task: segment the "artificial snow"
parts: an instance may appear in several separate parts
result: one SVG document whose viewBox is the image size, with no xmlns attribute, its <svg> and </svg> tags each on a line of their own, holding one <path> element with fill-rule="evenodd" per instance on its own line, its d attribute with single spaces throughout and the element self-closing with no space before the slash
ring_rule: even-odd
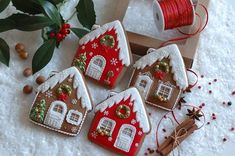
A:
<svg viewBox="0 0 235 156">
<path fill-rule="evenodd" d="M 94 115 L 94 111 L 89 113 L 80 134 L 76 137 L 69 137 L 35 125 L 28 120 L 28 113 L 35 95 L 35 93 L 30 95 L 24 95 L 22 89 L 25 84 L 32 84 L 36 88 L 35 78 L 40 74 L 47 76 L 53 71 L 61 71 L 70 66 L 76 51 L 78 44 L 77 38 L 73 35 L 69 35 L 68 37 L 55 52 L 52 60 L 44 69 L 32 77 L 26 78 L 21 74 L 26 67 L 30 67 L 33 54 L 43 42 L 40 36 L 40 31 L 30 32 L 22 32 L 14 30 L 0 34 L 9 44 L 11 51 L 11 58 L 10 69 L 0 63 L 0 86 L 1 90 L 0 97 L 0 124 L 0 155 L 9 156 L 16 155 L 33 156 L 62 156 L 66 155 L 75 156 L 88 156 L 92 155 L 101 156 L 110 156 L 115 154 L 92 143 L 87 139 L 87 135 L 92 119 Z M 228 2 L 220 0 L 211 0 L 209 9 L 210 19 L 209 23 L 205 31 L 201 35 L 200 43 L 193 67 L 201 75 L 205 75 L 199 81 L 197 86 L 189 93 L 185 95 L 185 100 L 190 104 L 198 105 L 205 103 L 203 110 L 206 116 L 206 121 L 210 121 L 210 125 L 206 125 L 183 142 L 179 148 L 181 156 L 200 156 L 204 155 L 211 156 L 229 156 L 235 152 L 235 132 L 230 131 L 230 127 L 235 127 L 235 98 L 231 93 L 235 88 L 235 73 L 234 75 L 235 68 L 234 64 L 235 60 L 235 34 L 234 30 L 235 20 L 234 8 Z M 148 106 L 147 111 L 151 114 L 150 121 L 152 125 L 152 130 L 145 140 L 138 155 L 143 156 L 148 148 L 156 148 L 156 126 L 159 120 L 165 112 L 161 109 Z M 109 21 L 114 13 L 115 5 L 119 0 L 95 0 L 95 5 L 99 24 Z M 104 100 L 110 91 L 96 85 L 89 81 L 88 85 L 93 101 L 96 104 Z M 30 55 L 28 61 L 22 61 L 18 56 L 14 49 L 15 44 L 19 42 L 24 43 Z M 119 86 L 115 91 L 120 91 L 126 88 L 131 73 L 130 68 Z M 134 28 L 140 27 L 147 32 L 152 26 L 147 19 L 142 19 L 138 22 L 145 21 L 147 27 L 135 22 Z M 150 9 L 143 6 L 139 13 L 133 16 L 132 20 L 138 18 Z M 170 132 L 173 128 L 168 120 L 164 120 L 163 125 L 166 130 Z M 11 14 L 15 9 L 10 6 L 1 16 L 1 18 Z M 233 105 L 229 107 L 221 103 L 224 102 L 232 101 Z M 74 17 L 72 26 L 78 26 L 76 17 Z M 216 113 L 217 119 L 212 121 L 211 116 L 212 113 Z M 176 111 L 177 116 L 183 117 L 185 113 Z M 160 134 L 162 138 L 165 135 L 160 128 Z M 228 140 L 225 143 L 222 141 L 225 136 Z M 217 82 L 212 81 L 216 78 Z M 211 81 L 211 85 L 207 84 Z M 197 88 L 201 85 L 201 89 Z M 213 91 L 209 94 L 209 90 Z M 138 0 L 142 2 L 145 0 Z"/>
</svg>

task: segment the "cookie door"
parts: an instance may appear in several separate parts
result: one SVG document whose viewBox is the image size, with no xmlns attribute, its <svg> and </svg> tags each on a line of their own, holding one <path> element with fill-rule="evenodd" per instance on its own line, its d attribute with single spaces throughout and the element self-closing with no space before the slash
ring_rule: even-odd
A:
<svg viewBox="0 0 235 156">
<path fill-rule="evenodd" d="M 104 57 L 99 55 L 98 56 L 94 56 L 91 60 L 86 71 L 86 75 L 97 80 L 100 80 L 101 77 L 105 67 L 106 63 L 106 61 Z"/>
<path fill-rule="evenodd" d="M 134 126 L 126 124 L 124 124 L 120 129 L 116 140 L 114 146 L 119 149 L 126 152 L 129 152 L 133 141 L 135 136 L 136 130 L 136 128 Z"/>
<path fill-rule="evenodd" d="M 151 88 L 153 81 L 148 75 L 138 75 L 138 77 L 136 81 L 135 86 L 137 88 L 144 99 L 147 99 L 148 94 Z"/>
</svg>

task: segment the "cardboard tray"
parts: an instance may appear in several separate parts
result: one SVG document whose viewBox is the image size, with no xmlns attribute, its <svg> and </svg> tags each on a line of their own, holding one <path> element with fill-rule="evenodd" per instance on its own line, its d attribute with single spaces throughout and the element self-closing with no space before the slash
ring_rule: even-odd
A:
<svg viewBox="0 0 235 156">
<path fill-rule="evenodd" d="M 153 38 L 139 34 L 127 31 L 128 38 L 130 42 L 131 50 L 132 48 L 132 53 L 139 55 L 145 55 L 148 48 L 155 48 L 155 49 L 159 48 L 159 47 L 163 41 Z M 177 44 L 181 52 L 185 62 L 185 64 L 187 68 L 191 68 L 192 66 L 194 57 L 197 50 L 197 48 L 199 41 L 200 34 L 199 34 L 190 38 L 185 41 L 181 41 L 177 42 Z M 119 0 L 119 1 L 116 7 L 116 11 L 113 20 L 118 20 L 123 21 L 126 11 L 131 0 Z M 197 6 L 195 11 L 199 14 L 202 19 L 205 19 L 205 14 L 202 10 L 201 7 Z M 208 8 L 209 2 L 209 0 L 198 0 L 198 4 L 202 4 L 206 7 Z M 189 33 L 192 33 L 194 29 L 197 25 L 193 26 L 189 29 Z"/>
</svg>

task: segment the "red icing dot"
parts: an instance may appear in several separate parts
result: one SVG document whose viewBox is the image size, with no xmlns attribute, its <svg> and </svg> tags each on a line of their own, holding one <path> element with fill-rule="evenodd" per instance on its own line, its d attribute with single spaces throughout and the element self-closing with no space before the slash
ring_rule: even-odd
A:
<svg viewBox="0 0 235 156">
<path fill-rule="evenodd" d="M 233 90 L 232 95 L 235 95 L 235 91 L 234 92 Z"/>
</svg>

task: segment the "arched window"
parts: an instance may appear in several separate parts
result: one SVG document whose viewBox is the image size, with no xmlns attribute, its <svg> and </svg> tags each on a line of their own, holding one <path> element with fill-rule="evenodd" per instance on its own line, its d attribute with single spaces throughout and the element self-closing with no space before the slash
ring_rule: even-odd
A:
<svg viewBox="0 0 235 156">
<path fill-rule="evenodd" d="M 103 131 L 105 131 L 111 134 L 112 134 L 112 130 L 113 131 L 116 124 L 117 123 L 113 120 L 106 117 L 103 117 L 100 121 L 98 127 L 100 129 Z"/>
<path fill-rule="evenodd" d="M 130 128 L 125 128 L 122 133 L 130 137 L 132 137 L 133 130 Z"/>
<path fill-rule="evenodd" d="M 94 64 L 102 68 L 103 66 L 103 61 L 99 58 L 97 58 L 94 62 Z"/>
<path fill-rule="evenodd" d="M 54 106 L 53 111 L 57 112 L 62 114 L 63 110 L 63 107 L 62 106 L 57 104 L 57 105 Z"/>
<path fill-rule="evenodd" d="M 146 88 L 147 85 L 147 81 L 145 80 L 141 80 L 139 86 L 145 88 Z"/>
</svg>

